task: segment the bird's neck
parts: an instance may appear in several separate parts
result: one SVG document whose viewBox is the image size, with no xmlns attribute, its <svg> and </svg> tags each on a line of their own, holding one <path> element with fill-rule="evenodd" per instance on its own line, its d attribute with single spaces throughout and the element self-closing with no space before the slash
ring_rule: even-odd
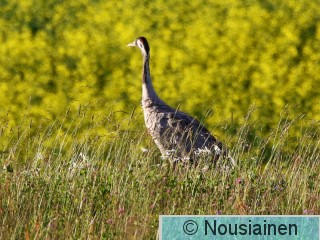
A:
<svg viewBox="0 0 320 240">
<path fill-rule="evenodd" d="M 152 84 L 149 66 L 149 57 L 151 57 L 147 54 L 144 54 L 143 57 L 143 62 L 142 81 L 142 101 L 147 100 L 149 99 L 155 101 L 159 101 L 160 99 L 157 95 L 154 89 Z"/>
</svg>

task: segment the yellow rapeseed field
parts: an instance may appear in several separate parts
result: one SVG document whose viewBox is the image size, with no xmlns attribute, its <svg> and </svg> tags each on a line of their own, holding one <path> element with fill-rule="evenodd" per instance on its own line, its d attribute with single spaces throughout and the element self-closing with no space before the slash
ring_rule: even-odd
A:
<svg viewBox="0 0 320 240">
<path fill-rule="evenodd" d="M 238 1 L 179 1 L 167 2 L 162 0 L 150 1 L 133 0 L 125 1 L 103 1 L 87 0 L 71 1 L 39 0 L 27 1 L 12 0 L 0 2 L 0 118 L 10 127 L 22 126 L 22 121 L 27 118 L 34 124 L 41 124 L 55 120 L 63 111 L 80 111 L 85 108 L 90 108 L 92 116 L 115 113 L 115 120 L 121 120 L 125 114 L 129 114 L 136 108 L 135 114 L 141 114 L 139 107 L 141 80 L 140 81 L 141 59 L 137 53 L 127 49 L 126 45 L 140 35 L 147 37 L 151 46 L 151 72 L 156 90 L 163 99 L 173 106 L 179 106 L 184 111 L 201 118 L 209 111 L 206 122 L 210 130 L 219 124 L 232 124 L 236 126 L 242 123 L 252 105 L 256 110 L 253 115 L 253 120 L 259 120 L 259 127 L 262 133 L 266 133 L 276 125 L 283 114 L 290 119 L 303 117 L 307 124 L 313 124 L 320 120 L 320 2 L 315 0 L 286 1 L 260 1 L 256 0 Z M 142 117 L 126 127 L 133 129 L 143 122 Z M 293 136 L 298 136 L 302 124 L 292 132 Z M 107 126 L 101 126 L 100 131 L 108 133 Z M 216 132 L 223 132 L 219 127 Z"/>
</svg>

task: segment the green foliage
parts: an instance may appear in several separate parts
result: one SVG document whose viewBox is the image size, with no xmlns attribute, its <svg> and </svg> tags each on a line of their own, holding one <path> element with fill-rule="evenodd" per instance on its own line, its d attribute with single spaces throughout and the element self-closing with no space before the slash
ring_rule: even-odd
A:
<svg viewBox="0 0 320 240">
<path fill-rule="evenodd" d="M 309 129 L 302 134 L 299 146 L 287 152 L 288 131 L 293 125 L 285 121 L 280 122 L 276 131 L 270 133 L 265 137 L 255 141 L 260 151 L 255 151 L 246 145 L 248 134 L 252 134 L 253 123 L 249 119 L 237 134 L 237 143 L 232 150 L 233 155 L 238 161 L 238 166 L 232 170 L 213 166 L 205 158 L 197 165 L 179 165 L 174 169 L 170 162 L 161 160 L 157 149 L 150 138 L 148 144 L 148 151 L 141 151 L 139 146 L 144 145 L 144 140 L 147 136 L 147 131 L 122 131 L 123 127 L 117 125 L 113 118 L 106 119 L 99 117 L 92 121 L 91 116 L 71 112 L 60 116 L 45 129 L 35 125 L 20 131 L 4 131 L 2 137 L 8 139 L 9 151 L 0 153 L 0 239 L 155 239 L 157 235 L 159 214 L 288 214 L 320 214 L 319 200 L 320 192 L 319 183 L 320 179 L 319 140 L 316 145 L 312 139 L 319 139 L 320 132 Z M 100 135 L 102 123 L 113 129 L 113 134 Z M 65 123 L 71 118 L 74 124 L 65 130 Z M 85 122 L 91 122 L 86 126 L 85 135 L 80 127 Z"/>
</svg>

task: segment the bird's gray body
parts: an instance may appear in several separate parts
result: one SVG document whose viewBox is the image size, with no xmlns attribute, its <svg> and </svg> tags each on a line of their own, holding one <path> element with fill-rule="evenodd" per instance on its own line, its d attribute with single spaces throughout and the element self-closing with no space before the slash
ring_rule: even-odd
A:
<svg viewBox="0 0 320 240">
<path fill-rule="evenodd" d="M 186 159 L 195 159 L 201 152 L 201 150 L 206 150 L 208 154 L 209 152 L 216 160 L 221 153 L 222 148 L 222 144 L 216 140 L 204 126 L 199 123 L 199 121 L 183 112 L 175 110 L 161 101 L 157 102 L 150 99 L 142 100 L 142 104 L 145 122 L 147 129 L 163 156 L 171 156 L 175 158 Z"/>
<path fill-rule="evenodd" d="M 128 45 L 140 48 L 143 58 L 142 85 L 142 105 L 144 116 L 145 124 L 154 141 L 164 157 L 170 156 L 176 159 L 195 159 L 203 153 L 210 154 L 215 161 L 222 155 L 226 155 L 226 151 L 224 151 L 221 142 L 217 141 L 211 134 L 199 121 L 185 113 L 177 110 L 169 106 L 162 100 L 158 96 L 153 87 L 149 67 L 150 49 L 146 39 L 143 37 L 139 37 L 138 39 Z"/>
</svg>

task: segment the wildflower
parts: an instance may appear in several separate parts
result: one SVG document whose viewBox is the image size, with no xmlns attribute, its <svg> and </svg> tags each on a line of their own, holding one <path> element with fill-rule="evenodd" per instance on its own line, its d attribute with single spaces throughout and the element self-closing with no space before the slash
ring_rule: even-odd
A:
<svg viewBox="0 0 320 240">
<path fill-rule="evenodd" d="M 119 208 L 118 211 L 119 216 L 120 215 L 124 213 L 125 211 L 125 209 L 123 208 Z"/>
<path fill-rule="evenodd" d="M 37 152 L 35 158 L 37 160 L 41 160 L 45 157 L 44 156 L 41 152 Z"/>
<path fill-rule="evenodd" d="M 221 215 L 222 213 L 222 211 L 221 210 L 217 210 L 216 213 L 216 215 Z"/>
<path fill-rule="evenodd" d="M 113 220 L 112 219 L 108 219 L 107 222 L 107 224 L 112 224 L 113 222 Z"/>
<path fill-rule="evenodd" d="M 140 148 L 143 153 L 148 153 L 150 151 L 146 148 L 142 147 Z"/>
<path fill-rule="evenodd" d="M 80 151 L 79 158 L 83 161 L 87 161 L 88 159 L 88 157 L 85 153 L 81 152 Z"/>
<path fill-rule="evenodd" d="M 166 191 L 167 193 L 171 193 L 171 189 L 167 189 Z"/>
<path fill-rule="evenodd" d="M 303 215 L 311 215 L 315 213 L 311 210 L 306 209 L 304 210 L 303 211 Z"/>
<path fill-rule="evenodd" d="M 282 181 L 272 183 L 272 186 L 275 191 L 282 191 L 284 190 L 286 186 L 286 182 L 284 180 L 280 180 Z"/>
<path fill-rule="evenodd" d="M 241 184 L 242 183 L 242 179 L 241 178 L 237 178 L 237 181 L 236 179 L 237 184 Z"/>
<path fill-rule="evenodd" d="M 201 171 L 203 172 L 207 172 L 209 168 L 209 166 L 207 165 L 203 167 Z"/>
</svg>

